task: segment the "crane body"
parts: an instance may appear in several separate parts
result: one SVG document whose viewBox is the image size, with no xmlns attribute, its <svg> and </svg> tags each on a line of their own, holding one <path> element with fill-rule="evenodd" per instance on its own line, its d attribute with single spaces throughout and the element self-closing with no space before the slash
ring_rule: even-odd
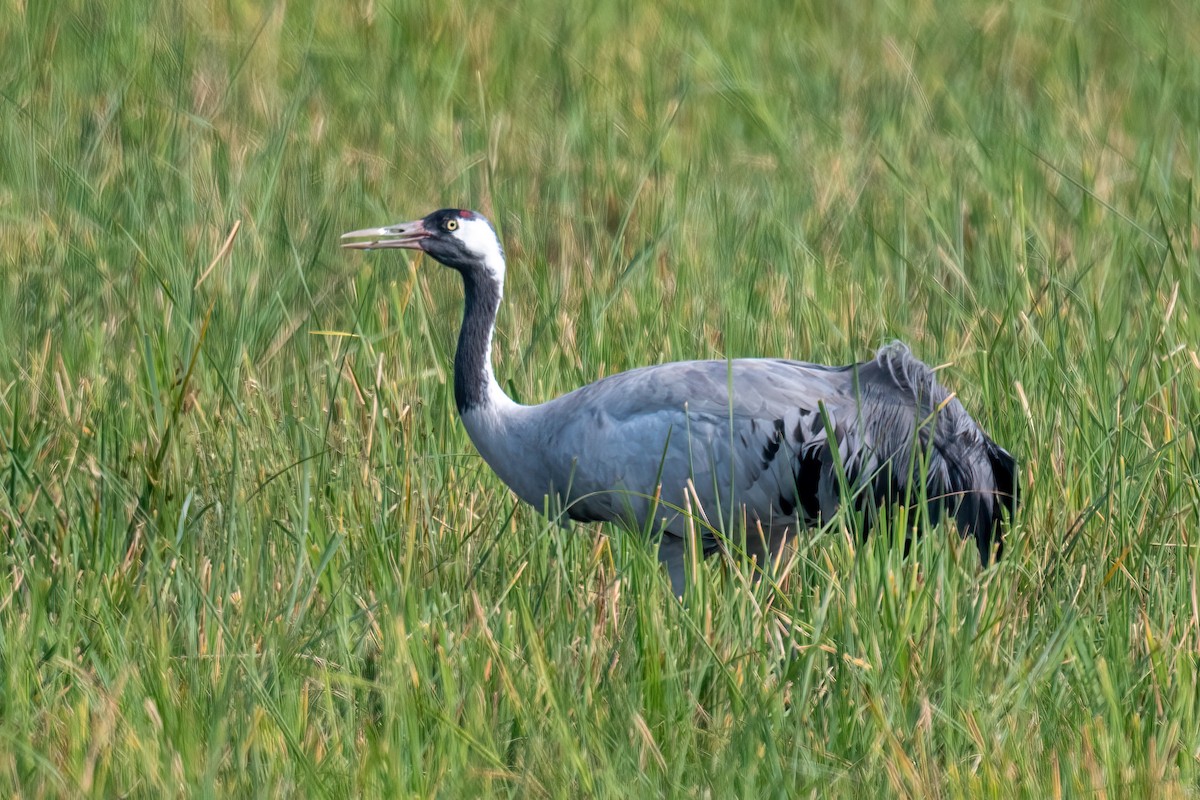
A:
<svg viewBox="0 0 1200 800">
<path fill-rule="evenodd" d="M 662 533 L 658 553 L 678 594 L 684 586 L 688 536 L 707 554 L 727 543 L 727 536 L 746 533 L 736 544 L 761 560 L 774 554 L 787 538 L 832 517 L 841 503 L 850 502 L 863 513 L 864 532 L 896 504 L 928 510 L 930 522 L 953 516 L 963 536 L 974 537 L 984 566 L 1001 551 L 1003 516 L 1014 514 L 1017 493 L 1015 460 L 994 443 L 926 366 L 901 343 L 887 345 L 861 365 L 829 366 L 778 359 L 673 362 L 618 373 L 538 405 L 515 404 L 501 389 L 492 372 L 491 342 L 506 275 L 503 251 L 491 223 L 471 210 L 443 209 L 414 222 L 348 233 L 350 249 L 419 249 L 463 275 L 464 315 L 455 357 L 455 401 L 466 430 L 484 460 L 520 499 L 538 508 L 582 522 L 611 521 L 630 529 Z"/>
</svg>

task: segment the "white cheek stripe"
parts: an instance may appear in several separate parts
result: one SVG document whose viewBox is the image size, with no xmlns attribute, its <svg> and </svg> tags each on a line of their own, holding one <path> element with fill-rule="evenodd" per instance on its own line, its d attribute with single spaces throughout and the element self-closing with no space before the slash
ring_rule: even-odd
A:
<svg viewBox="0 0 1200 800">
<path fill-rule="evenodd" d="M 496 233 L 487 221 L 479 217 L 461 220 L 458 230 L 454 234 L 470 252 L 478 255 L 495 278 L 502 284 L 505 276 L 505 263 L 503 253 Z"/>
</svg>

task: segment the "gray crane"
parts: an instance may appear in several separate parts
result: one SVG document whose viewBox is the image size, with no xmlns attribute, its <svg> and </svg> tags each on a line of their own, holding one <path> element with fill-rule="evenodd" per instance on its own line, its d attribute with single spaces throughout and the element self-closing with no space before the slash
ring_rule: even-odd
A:
<svg viewBox="0 0 1200 800">
<path fill-rule="evenodd" d="M 931 522 L 953 515 L 963 537 L 974 536 L 983 565 L 1002 550 L 1002 511 L 1011 518 L 1018 500 L 1014 457 L 991 440 L 927 367 L 899 342 L 882 347 L 871 361 L 847 366 L 828 366 L 778 359 L 746 359 L 676 362 L 640 368 L 610 376 L 544 403 L 527 406 L 512 401 L 495 380 L 491 360 L 492 338 L 505 280 L 505 258 L 499 238 L 487 218 L 470 210 L 442 209 L 416 221 L 346 233 L 344 247 L 363 250 L 397 248 L 423 251 L 462 276 L 466 304 L 454 362 L 454 396 L 464 427 L 488 466 L 527 504 L 580 521 L 612 521 L 639 531 L 662 532 L 658 551 L 676 593 L 683 593 L 688 536 L 694 536 L 707 556 L 741 530 L 745 552 L 761 559 L 774 554 L 791 534 L 830 518 L 844 499 L 862 513 L 864 533 L 885 512 L 900 505 L 927 510 Z"/>
</svg>

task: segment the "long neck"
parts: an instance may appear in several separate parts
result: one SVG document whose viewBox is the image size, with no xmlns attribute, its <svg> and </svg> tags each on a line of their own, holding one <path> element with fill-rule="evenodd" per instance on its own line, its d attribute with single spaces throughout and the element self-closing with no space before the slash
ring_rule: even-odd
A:
<svg viewBox="0 0 1200 800">
<path fill-rule="evenodd" d="M 491 363 L 492 336 L 502 293 L 502 286 L 489 276 L 482 276 L 463 273 L 465 305 L 454 365 L 454 383 L 456 406 L 461 416 L 472 410 L 482 410 L 496 403 L 512 404 L 495 381 Z"/>
<path fill-rule="evenodd" d="M 524 406 L 514 403 L 496 383 L 490 361 L 492 335 L 502 292 L 502 283 L 489 274 L 471 276 L 464 273 L 465 308 L 454 367 L 456 405 L 463 425 L 480 455 L 496 474 L 525 501 L 535 505 L 540 503 L 549 484 L 529 460 L 531 423 L 536 421 L 536 406 Z"/>
</svg>

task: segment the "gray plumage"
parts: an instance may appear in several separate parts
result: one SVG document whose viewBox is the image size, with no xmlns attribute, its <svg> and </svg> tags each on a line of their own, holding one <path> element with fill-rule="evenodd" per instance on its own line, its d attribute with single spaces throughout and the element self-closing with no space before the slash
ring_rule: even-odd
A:
<svg viewBox="0 0 1200 800">
<path fill-rule="evenodd" d="M 688 531 L 694 529 L 706 554 L 721 546 L 719 533 L 746 531 L 745 549 L 760 558 L 773 554 L 787 537 L 830 518 L 847 498 L 864 515 L 864 532 L 875 523 L 877 514 L 901 504 L 915 509 L 924 503 L 932 521 L 953 515 L 963 536 L 974 536 L 983 564 L 1001 549 L 1002 510 L 1011 517 L 1016 504 L 1016 465 L 1011 455 L 994 443 L 906 346 L 897 342 L 880 349 L 872 361 L 840 368 L 776 359 L 679 362 L 641 368 L 611 376 L 539 405 L 525 406 L 512 402 L 495 382 L 490 362 L 491 336 L 503 289 L 504 255 L 490 223 L 474 212 L 444 209 L 416 222 L 345 234 L 370 240 L 345 245 L 361 249 L 396 247 L 423 250 L 462 274 L 466 293 L 464 318 L 455 359 L 455 398 L 466 429 L 486 462 L 521 499 L 536 507 L 562 511 L 577 521 L 615 521 L 631 529 L 663 532 L 659 552 L 677 592 L 682 591 Z M 707 523 L 689 525 L 687 512 Z"/>
</svg>

